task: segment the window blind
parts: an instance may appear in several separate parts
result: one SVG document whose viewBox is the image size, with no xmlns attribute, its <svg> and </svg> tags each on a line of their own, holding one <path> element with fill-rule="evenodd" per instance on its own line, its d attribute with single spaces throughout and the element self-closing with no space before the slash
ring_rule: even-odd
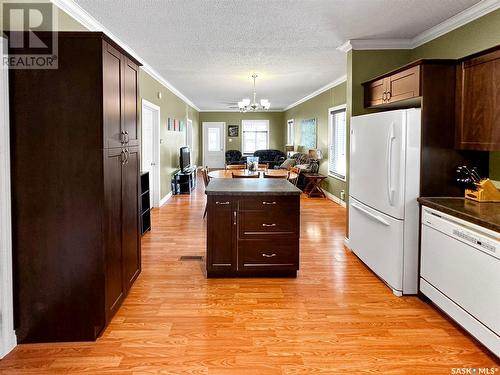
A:
<svg viewBox="0 0 500 375">
<path fill-rule="evenodd" d="M 346 113 L 345 108 L 337 111 L 332 111 L 330 114 L 331 118 L 329 123 L 330 127 L 329 132 L 329 174 L 338 178 L 345 180 L 346 176 Z"/>
</svg>

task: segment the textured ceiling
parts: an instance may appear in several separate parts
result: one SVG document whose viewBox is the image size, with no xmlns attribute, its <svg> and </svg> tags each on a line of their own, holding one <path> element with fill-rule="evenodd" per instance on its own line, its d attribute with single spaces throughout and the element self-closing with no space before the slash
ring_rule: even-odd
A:
<svg viewBox="0 0 500 375">
<path fill-rule="evenodd" d="M 257 81 L 257 96 L 271 100 L 272 109 L 281 109 L 346 74 L 346 55 L 335 49 L 349 39 L 411 38 L 475 4 L 479 0 L 104 0 L 74 0 L 84 9 L 138 53 L 143 59 L 202 110 L 227 110 L 230 103 L 250 96 L 252 87 L 251 73 L 256 72 L 260 77 Z"/>
</svg>

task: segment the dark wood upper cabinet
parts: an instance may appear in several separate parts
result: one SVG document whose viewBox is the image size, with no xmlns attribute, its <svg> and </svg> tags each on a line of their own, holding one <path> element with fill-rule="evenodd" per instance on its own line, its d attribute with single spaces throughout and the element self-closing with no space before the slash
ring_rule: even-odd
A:
<svg viewBox="0 0 500 375">
<path fill-rule="evenodd" d="M 496 48 L 461 60 L 457 66 L 457 76 L 456 115 L 457 119 L 456 138 L 457 146 L 462 149 L 489 151 L 500 151 L 500 46 Z"/>
<path fill-rule="evenodd" d="M 123 128 L 126 146 L 131 147 L 139 147 L 138 112 L 137 108 L 138 104 L 138 85 L 139 78 L 138 65 L 124 56 L 124 69 L 123 74 L 124 78 L 123 101 L 124 105 L 123 114 Z"/>
<path fill-rule="evenodd" d="M 59 32 L 58 37 L 58 69 L 9 70 L 13 238 L 15 327 L 18 343 L 95 340 L 119 307 L 140 271 L 140 235 L 138 219 L 139 197 L 138 189 L 139 165 L 137 110 L 137 62 L 104 34 L 91 32 Z M 53 34 L 45 33 L 40 38 L 51 38 Z"/>
<path fill-rule="evenodd" d="M 388 103 L 396 102 L 398 101 L 415 98 L 420 96 L 420 66 L 415 66 L 394 74 L 387 78 L 387 86 L 386 99 Z"/>
<path fill-rule="evenodd" d="M 416 66 L 413 64 L 369 81 L 363 84 L 364 86 L 365 107 L 372 108 L 382 106 L 386 106 L 406 100 L 418 98 L 421 94 L 420 76 L 421 66 L 418 62 Z"/>
</svg>

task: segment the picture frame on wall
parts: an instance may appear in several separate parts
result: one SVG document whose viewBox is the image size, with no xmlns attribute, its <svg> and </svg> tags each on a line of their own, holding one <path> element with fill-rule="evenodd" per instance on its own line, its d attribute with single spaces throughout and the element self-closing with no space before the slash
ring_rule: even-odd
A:
<svg viewBox="0 0 500 375">
<path fill-rule="evenodd" d="M 179 131 L 182 132 L 183 132 L 185 128 L 185 124 L 184 120 L 180 120 Z"/>
<path fill-rule="evenodd" d="M 171 119 L 169 118 L 167 118 L 167 130 L 170 131 L 171 131 Z"/>
<path fill-rule="evenodd" d="M 228 125 L 228 137 L 239 137 L 239 126 L 237 125 Z"/>
<path fill-rule="evenodd" d="M 305 148 L 306 150 L 313 149 L 317 149 L 317 126 L 315 117 L 310 119 L 306 119 L 301 121 L 301 143 Z"/>
</svg>

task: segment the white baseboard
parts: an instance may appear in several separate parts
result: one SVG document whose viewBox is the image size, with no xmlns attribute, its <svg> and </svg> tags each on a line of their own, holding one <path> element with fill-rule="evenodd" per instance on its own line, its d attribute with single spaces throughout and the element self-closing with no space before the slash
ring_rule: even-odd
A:
<svg viewBox="0 0 500 375">
<path fill-rule="evenodd" d="M 328 199 L 329 199 L 336 203 L 345 208 L 346 207 L 346 203 L 347 202 L 343 201 L 334 195 L 327 191 L 323 189 L 324 192 Z"/>
<path fill-rule="evenodd" d="M 172 196 L 172 192 L 169 192 L 167 195 L 160 200 L 160 207 L 164 205 Z"/>
<path fill-rule="evenodd" d="M 3 338 L 4 340 L 0 345 L 0 360 L 4 357 L 14 349 L 17 344 L 17 340 L 14 329 L 9 333 L 5 335 L 7 336 Z"/>
<path fill-rule="evenodd" d="M 351 250 L 349 244 L 349 238 L 345 237 L 343 243 L 344 241 L 344 246 L 349 250 Z"/>
</svg>

